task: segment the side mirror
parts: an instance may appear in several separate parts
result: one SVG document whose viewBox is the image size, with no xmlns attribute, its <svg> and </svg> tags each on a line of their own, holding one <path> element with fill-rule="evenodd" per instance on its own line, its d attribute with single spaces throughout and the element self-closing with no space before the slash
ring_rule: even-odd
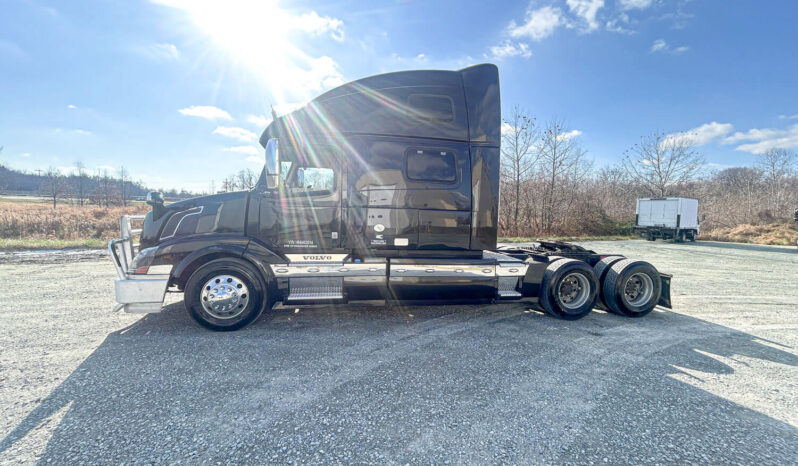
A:
<svg viewBox="0 0 798 466">
<path fill-rule="evenodd" d="M 158 220 L 165 212 L 163 195 L 159 192 L 149 192 L 146 197 L 146 203 L 152 207 L 152 216 L 153 220 Z"/>
<path fill-rule="evenodd" d="M 146 203 L 151 206 L 155 206 L 157 204 L 164 204 L 164 200 L 161 193 L 159 192 L 149 192 L 146 197 Z"/>
<path fill-rule="evenodd" d="M 279 152 L 278 143 L 278 139 L 272 138 L 267 142 L 266 149 L 266 162 L 265 166 L 266 180 L 266 185 L 267 189 L 275 189 L 279 186 L 280 170 Z"/>
</svg>

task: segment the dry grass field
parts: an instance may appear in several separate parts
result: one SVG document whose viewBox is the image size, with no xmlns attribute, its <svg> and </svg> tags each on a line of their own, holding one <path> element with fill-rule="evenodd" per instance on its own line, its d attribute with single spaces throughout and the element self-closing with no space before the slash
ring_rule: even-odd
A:
<svg viewBox="0 0 798 466">
<path fill-rule="evenodd" d="M 774 224 L 756 225 L 739 225 L 734 227 L 724 228 L 718 228 L 700 235 L 699 239 L 704 240 L 772 245 L 795 245 L 798 240 L 798 229 L 793 223 L 772 223 Z"/>
<path fill-rule="evenodd" d="M 34 247 L 95 246 L 119 234 L 119 217 L 125 214 L 143 214 L 149 210 L 149 206 L 142 204 L 136 204 L 126 207 L 101 208 L 94 206 L 81 206 L 59 205 L 55 210 L 49 203 L 19 202 L 0 202 L 0 248 Z"/>
</svg>

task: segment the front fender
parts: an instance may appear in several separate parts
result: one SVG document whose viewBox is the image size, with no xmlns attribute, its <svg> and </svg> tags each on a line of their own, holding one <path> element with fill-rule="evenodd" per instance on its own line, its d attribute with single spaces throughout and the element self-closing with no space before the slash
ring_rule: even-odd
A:
<svg viewBox="0 0 798 466">
<path fill-rule="evenodd" d="M 199 235 L 191 237 L 181 237 L 159 246 L 152 265 L 168 264 L 173 266 L 170 280 L 171 284 L 177 284 L 181 289 L 195 269 L 202 264 L 216 258 L 227 257 L 241 258 L 244 254 L 250 239 L 239 235 Z"/>
</svg>

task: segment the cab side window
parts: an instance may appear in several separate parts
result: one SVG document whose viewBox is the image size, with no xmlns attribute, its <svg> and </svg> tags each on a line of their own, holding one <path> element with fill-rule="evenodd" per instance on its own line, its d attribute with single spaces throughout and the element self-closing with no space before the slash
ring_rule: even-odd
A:
<svg viewBox="0 0 798 466">
<path fill-rule="evenodd" d="M 449 151 L 432 150 L 410 149 L 406 155 L 406 171 L 408 179 L 416 181 L 438 182 L 449 183 L 456 181 L 456 166 L 454 153 Z"/>
<path fill-rule="evenodd" d="M 289 195 L 312 194 L 324 195 L 333 193 L 336 189 L 336 171 L 334 165 L 335 153 L 331 147 L 315 145 L 298 154 L 294 151 L 286 151 L 288 160 L 281 160 L 281 175 L 285 193 Z"/>
</svg>

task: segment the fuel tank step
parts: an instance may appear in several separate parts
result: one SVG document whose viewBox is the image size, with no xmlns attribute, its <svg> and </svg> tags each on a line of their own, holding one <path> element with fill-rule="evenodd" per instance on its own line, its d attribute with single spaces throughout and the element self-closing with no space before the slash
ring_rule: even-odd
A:
<svg viewBox="0 0 798 466">
<path fill-rule="evenodd" d="M 289 293 L 284 302 L 341 300 L 344 298 L 343 293 L 343 282 L 342 278 L 336 277 L 314 277 L 310 278 L 291 278 L 289 281 Z"/>
</svg>

